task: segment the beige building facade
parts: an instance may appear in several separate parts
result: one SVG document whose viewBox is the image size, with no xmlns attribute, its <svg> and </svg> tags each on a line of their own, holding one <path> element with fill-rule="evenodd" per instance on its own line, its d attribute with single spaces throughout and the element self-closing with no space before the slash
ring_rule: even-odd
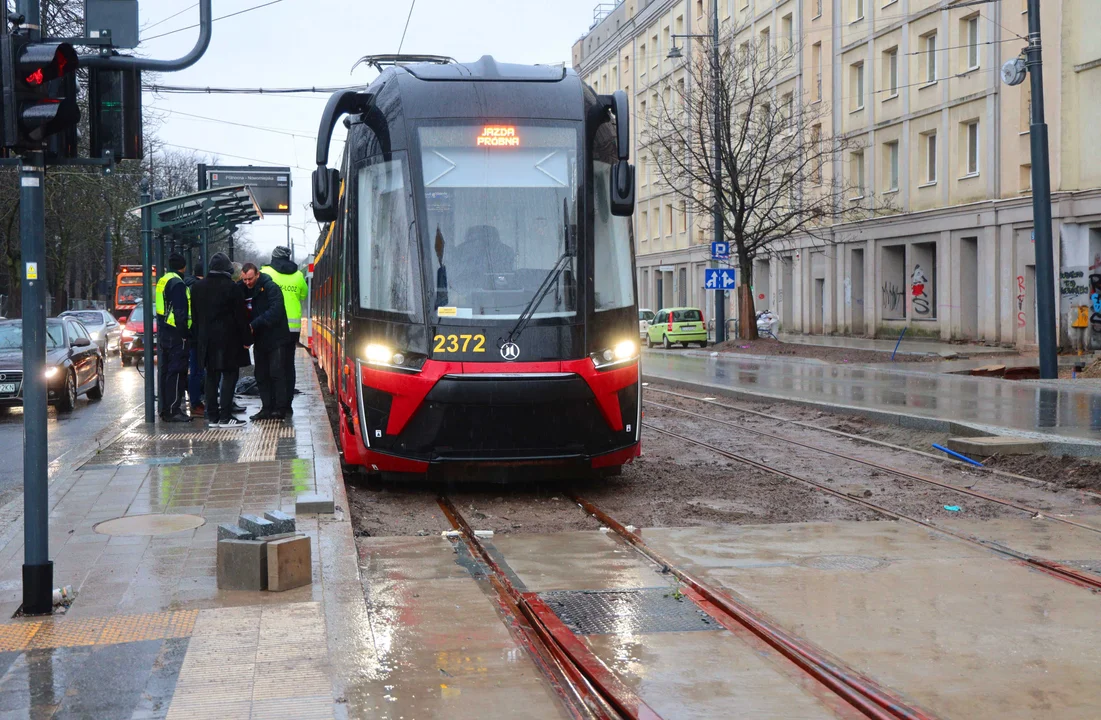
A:
<svg viewBox="0 0 1101 720">
<path fill-rule="evenodd" d="M 892 209 L 868 220 L 832 226 L 824 239 L 791 237 L 755 260 L 753 290 L 758 308 L 778 312 L 782 331 L 891 337 L 905 328 L 912 335 L 1026 346 L 1036 344 L 1036 281 L 1030 186 L 1029 82 L 1013 87 L 1002 84 L 999 69 L 1026 46 L 1025 0 L 1011 0 L 960 7 L 944 0 L 718 0 L 721 28 L 736 44 L 748 35 L 798 53 L 790 74 L 776 82 L 777 98 L 791 91 L 806 104 L 824 102 L 823 135 L 842 134 L 858 141 L 859 148 L 835 159 L 832 170 L 858 189 L 849 203 L 886 203 Z M 1042 16 L 1046 113 L 1050 139 L 1055 267 L 1061 328 L 1072 305 L 1082 301 L 1090 273 L 1101 273 L 1101 32 L 1101 0 L 1044 0 Z M 670 83 L 686 82 L 682 60 L 667 60 L 673 34 L 708 34 L 711 8 L 706 0 L 626 0 L 599 13 L 592 28 L 573 47 L 573 65 L 598 91 L 627 90 L 635 116 L 643 116 Z M 713 318 L 713 302 L 701 288 L 709 254 L 710 230 L 654 182 L 645 157 L 635 153 L 640 176 L 635 226 L 640 306 L 699 305 Z M 697 51 L 699 40 L 676 40 L 687 58 Z"/>
</svg>

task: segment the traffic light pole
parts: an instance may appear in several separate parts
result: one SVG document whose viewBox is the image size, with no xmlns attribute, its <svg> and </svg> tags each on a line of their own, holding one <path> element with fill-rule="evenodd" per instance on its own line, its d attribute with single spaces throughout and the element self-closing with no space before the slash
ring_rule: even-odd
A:
<svg viewBox="0 0 1101 720">
<path fill-rule="evenodd" d="M 155 417 L 154 350 L 154 295 L 151 268 L 153 251 L 152 211 L 148 206 L 151 201 L 149 179 L 142 179 L 141 184 L 142 267 L 143 350 L 145 423 L 155 423 Z M 166 269 L 162 267 L 158 272 L 165 273 Z"/>
<path fill-rule="evenodd" d="M 719 54 L 720 50 L 720 32 L 718 3 L 714 1 L 712 11 L 712 22 L 713 44 L 712 53 L 714 89 L 712 93 L 715 106 L 714 131 L 714 159 L 716 170 L 716 181 L 714 190 L 713 229 L 715 243 L 722 243 L 724 239 L 724 219 L 721 182 L 722 170 L 720 135 L 722 120 L 722 107 L 718 95 L 722 86 Z M 715 343 L 723 343 L 726 339 L 726 288 L 718 287 L 715 292 Z"/>
<path fill-rule="evenodd" d="M 35 151 L 24 154 L 20 175 L 20 226 L 23 269 L 22 294 L 24 473 L 24 525 L 23 612 L 28 615 L 45 615 L 52 613 L 53 564 L 49 559 L 48 536 L 48 490 L 46 354 L 46 270 L 44 240 L 44 152 Z"/>
<path fill-rule="evenodd" d="M 1035 245 L 1037 316 L 1040 374 L 1041 379 L 1054 379 L 1058 377 L 1058 364 L 1056 330 L 1055 289 L 1052 226 L 1048 128 L 1045 120 L 1040 19 L 1040 0 L 1028 0 L 1028 46 L 1026 52 L 1026 63 L 1031 82 L 1032 100 L 1030 135 L 1032 167 L 1032 185 Z"/>
</svg>

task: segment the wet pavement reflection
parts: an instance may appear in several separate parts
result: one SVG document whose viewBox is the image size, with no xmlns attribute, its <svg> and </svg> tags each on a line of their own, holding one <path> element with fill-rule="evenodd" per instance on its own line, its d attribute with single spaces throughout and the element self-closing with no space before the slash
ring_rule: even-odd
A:
<svg viewBox="0 0 1101 720">
<path fill-rule="evenodd" d="M 1101 391 L 1086 389 L 1056 389 L 1027 383 L 956 375 L 931 375 L 864 366 L 828 365 L 773 357 L 766 361 L 728 356 L 714 356 L 680 352 L 646 352 L 642 368 L 646 379 L 696 383 L 714 389 L 728 388 L 774 398 L 851 407 L 872 411 L 898 412 L 939 421 L 952 421 L 986 429 L 996 428 L 1056 435 L 1081 440 L 1101 441 Z"/>
</svg>

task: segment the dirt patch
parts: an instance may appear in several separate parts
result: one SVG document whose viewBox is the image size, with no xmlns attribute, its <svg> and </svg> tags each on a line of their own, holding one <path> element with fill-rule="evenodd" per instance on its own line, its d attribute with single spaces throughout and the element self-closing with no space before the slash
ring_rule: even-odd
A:
<svg viewBox="0 0 1101 720">
<path fill-rule="evenodd" d="M 1008 472 L 1046 480 L 1064 488 L 1079 489 L 1101 492 L 1101 462 L 1069 456 L 1018 455 L 992 457 L 985 462 L 985 466 Z"/>
</svg>

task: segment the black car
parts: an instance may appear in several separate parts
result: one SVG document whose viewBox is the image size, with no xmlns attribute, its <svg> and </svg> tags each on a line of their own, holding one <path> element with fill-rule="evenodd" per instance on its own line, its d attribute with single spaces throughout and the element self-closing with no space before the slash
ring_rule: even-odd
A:
<svg viewBox="0 0 1101 720">
<path fill-rule="evenodd" d="M 84 394 L 91 400 L 102 399 L 105 388 L 104 356 L 81 323 L 70 318 L 47 319 L 46 346 L 46 364 L 43 371 L 47 380 L 48 402 L 64 412 L 72 410 L 79 395 Z M 0 408 L 23 405 L 22 338 L 22 320 L 0 320 Z"/>
</svg>

